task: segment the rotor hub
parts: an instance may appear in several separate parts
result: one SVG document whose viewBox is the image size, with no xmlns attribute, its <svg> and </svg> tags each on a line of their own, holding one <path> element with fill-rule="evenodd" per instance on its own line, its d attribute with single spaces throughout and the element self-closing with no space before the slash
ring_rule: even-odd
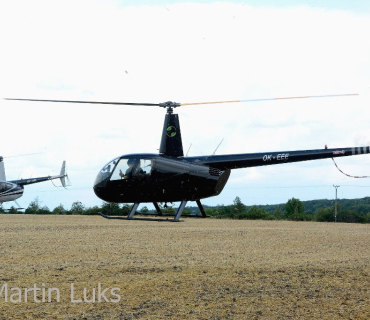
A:
<svg viewBox="0 0 370 320">
<path fill-rule="evenodd" d="M 167 108 L 167 112 L 168 114 L 172 114 L 173 112 L 173 108 L 180 107 L 181 104 L 176 102 L 168 101 L 167 102 L 159 103 L 159 106 L 165 108 Z"/>
</svg>

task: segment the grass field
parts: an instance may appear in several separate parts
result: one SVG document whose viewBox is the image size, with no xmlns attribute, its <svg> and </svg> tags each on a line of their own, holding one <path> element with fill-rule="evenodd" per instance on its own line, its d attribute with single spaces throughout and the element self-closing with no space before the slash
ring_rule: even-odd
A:
<svg viewBox="0 0 370 320">
<path fill-rule="evenodd" d="M 187 219 L 180 223 L 168 223 L 133 221 L 106 220 L 100 217 L 78 216 L 56 216 L 0 215 L 0 283 L 2 292 L 0 297 L 1 319 L 290 319 L 370 319 L 370 225 L 275 221 L 241 221 L 206 219 Z M 104 294 L 99 296 L 99 285 Z M 71 298 L 71 285 L 75 290 Z M 93 294 L 95 287 L 95 303 Z"/>
</svg>

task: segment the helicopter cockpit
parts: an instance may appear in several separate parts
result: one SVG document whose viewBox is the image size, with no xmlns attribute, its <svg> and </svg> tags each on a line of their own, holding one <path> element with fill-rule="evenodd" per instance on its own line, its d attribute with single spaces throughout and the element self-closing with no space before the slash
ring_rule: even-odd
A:
<svg viewBox="0 0 370 320">
<path fill-rule="evenodd" d="M 94 186 L 105 186 L 107 181 L 111 181 L 131 179 L 136 179 L 140 178 L 147 177 L 151 174 L 151 169 L 152 160 L 147 158 L 143 158 L 131 156 L 126 157 L 121 157 L 114 159 L 104 166 L 99 173 L 95 181 Z"/>
<path fill-rule="evenodd" d="M 151 171 L 151 160 L 146 159 L 134 158 L 121 158 L 117 164 L 111 176 L 110 180 L 118 180 L 135 178 L 144 177 L 150 175 Z"/>
<path fill-rule="evenodd" d="M 16 184 L 9 182 L 0 182 L 0 194 L 3 194 L 7 192 L 17 190 L 21 188 L 16 189 L 18 188 L 16 187 L 20 187 L 16 185 Z"/>
<path fill-rule="evenodd" d="M 14 183 L 7 181 L 1 181 L 0 184 L 0 203 L 8 201 L 13 201 L 17 199 L 22 196 L 23 192 L 23 186 L 18 185 Z"/>
</svg>

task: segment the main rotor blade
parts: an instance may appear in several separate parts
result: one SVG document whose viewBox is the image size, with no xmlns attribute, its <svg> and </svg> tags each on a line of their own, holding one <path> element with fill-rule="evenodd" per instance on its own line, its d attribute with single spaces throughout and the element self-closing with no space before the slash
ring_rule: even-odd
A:
<svg viewBox="0 0 370 320">
<path fill-rule="evenodd" d="M 273 98 L 256 99 L 238 100 L 220 101 L 206 102 L 186 103 L 181 103 L 181 106 L 188 105 L 192 105 L 211 104 L 232 103 L 249 102 L 269 101 L 274 100 L 284 100 L 295 99 L 316 98 L 334 97 L 347 96 L 355 96 L 360 95 L 356 93 L 352 93 L 350 94 L 340 94 L 326 95 L 306 96 L 285 97 Z"/>
<path fill-rule="evenodd" d="M 304 96 L 287 97 L 271 98 L 256 99 L 238 100 L 218 101 L 206 102 L 184 103 L 177 103 L 169 101 L 162 103 L 143 103 L 121 102 L 93 101 L 67 100 L 59 100 L 37 99 L 31 99 L 9 98 L 5 98 L 5 100 L 29 101 L 38 102 L 50 102 L 69 103 L 92 104 L 118 105 L 126 105 L 149 106 L 158 106 L 166 108 L 171 107 L 175 108 L 176 107 L 187 105 L 217 104 L 226 103 L 254 102 L 264 101 L 281 100 L 299 99 L 312 98 L 319 98 L 349 96 L 356 96 L 360 94 L 354 93 L 349 94 L 338 94 L 326 95 Z"/>
<path fill-rule="evenodd" d="M 136 103 L 116 102 L 96 101 L 81 101 L 75 100 L 77 101 L 71 100 L 55 100 L 35 99 L 29 99 L 9 98 L 5 98 L 5 100 L 11 100 L 24 101 L 43 102 L 53 102 L 70 103 L 74 103 L 93 104 L 97 104 L 116 105 L 131 105 L 150 106 L 160 106 L 160 104 L 156 103 Z"/>
</svg>

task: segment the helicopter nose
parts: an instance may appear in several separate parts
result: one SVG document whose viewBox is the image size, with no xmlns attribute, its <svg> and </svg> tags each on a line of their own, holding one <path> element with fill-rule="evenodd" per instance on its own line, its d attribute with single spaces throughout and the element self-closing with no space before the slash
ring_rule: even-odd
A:
<svg viewBox="0 0 370 320">
<path fill-rule="evenodd" d="M 94 189 L 97 188 L 102 187 L 106 187 L 107 183 L 109 180 L 109 176 L 111 175 L 104 172 L 99 172 L 95 180 L 94 185 Z"/>
<path fill-rule="evenodd" d="M 94 186 L 93 188 L 94 192 L 99 199 L 100 197 L 100 199 L 104 200 L 104 191 L 105 187 L 100 187 Z"/>
<path fill-rule="evenodd" d="M 106 200 L 104 196 L 107 184 L 109 180 L 109 176 L 107 173 L 100 171 L 97 176 L 94 183 L 93 189 L 96 196 L 103 200 Z"/>
</svg>

